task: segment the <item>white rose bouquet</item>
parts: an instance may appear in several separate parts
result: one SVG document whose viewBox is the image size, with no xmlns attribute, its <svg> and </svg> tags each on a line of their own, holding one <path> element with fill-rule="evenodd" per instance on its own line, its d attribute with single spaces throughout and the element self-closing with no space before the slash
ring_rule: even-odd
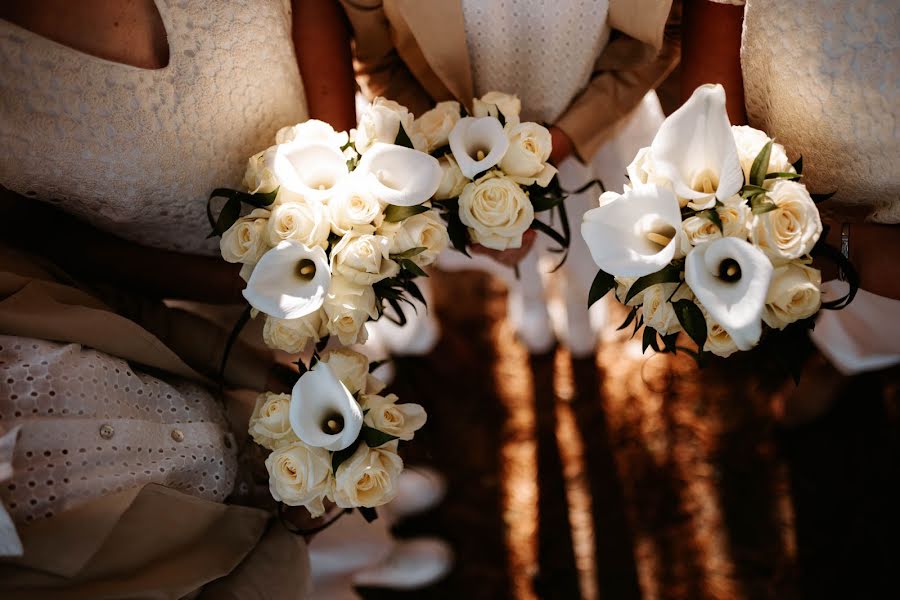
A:
<svg viewBox="0 0 900 600">
<path fill-rule="evenodd" d="M 631 309 L 622 329 L 634 323 L 634 334 L 643 326 L 643 348 L 664 351 L 691 350 L 675 345 L 678 334 L 683 331 L 698 345 L 697 359 L 706 351 L 723 357 L 755 347 L 765 335 L 800 334 L 812 327 L 815 314 L 822 308 L 841 308 L 853 299 L 858 282 L 849 264 L 840 253 L 824 244 L 823 229 L 816 202 L 825 198 L 810 194 L 802 182 L 802 160 L 790 164 L 783 147 L 758 130 L 744 126 L 731 127 L 726 113 L 724 88 L 718 85 L 700 86 L 686 103 L 665 120 L 650 147 L 642 149 L 627 170 L 630 183 L 622 194 L 608 192 L 600 195 L 599 206 L 585 213 L 581 231 L 600 271 L 591 286 L 589 305 L 614 289 L 617 299 Z M 850 293 L 832 302 L 822 302 L 821 273 L 811 266 L 814 254 L 837 260 L 851 283 Z"/>
<path fill-rule="evenodd" d="M 211 195 L 207 213 L 215 235 L 221 235 L 221 254 L 226 261 L 244 265 L 240 273 L 247 283 L 243 293 L 253 310 L 249 310 L 242 322 L 258 312 L 265 314 L 264 338 L 269 346 L 296 354 L 333 336 L 345 345 L 366 342 L 365 322 L 385 316 L 401 324 L 405 322 L 401 302 L 412 304 L 409 296 L 425 302 L 414 281 L 449 243 L 447 228 L 430 202 L 442 183 L 443 171 L 437 159 L 413 148 L 407 132 L 413 130 L 413 117 L 403 105 L 377 98 L 361 119 L 358 129 L 340 133 L 324 122 L 312 120 L 278 131 L 274 145 L 250 158 L 244 180 L 246 191 L 216 189 Z M 216 198 L 227 199 L 216 218 L 211 203 Z M 241 217 L 243 204 L 253 209 Z M 388 304 L 395 314 L 384 313 Z"/>
<path fill-rule="evenodd" d="M 271 494 L 275 500 L 289 506 L 304 506 L 315 519 L 326 512 L 325 502 L 329 501 L 346 510 L 359 509 L 369 521 L 376 516 L 374 509 L 392 500 L 397 492 L 397 481 L 404 464 L 398 453 L 399 442 L 412 440 L 416 431 L 425 424 L 427 417 L 422 405 L 399 402 L 395 394 L 382 395 L 385 384 L 369 373 L 375 367 L 365 356 L 348 349 L 341 348 L 314 355 L 310 368 L 301 375 L 290 395 L 269 393 L 258 396 L 249 424 L 249 433 L 255 442 L 271 452 L 265 461 Z"/>
<path fill-rule="evenodd" d="M 521 106 L 518 97 L 491 91 L 475 101 L 471 115 L 456 101 L 442 102 L 413 121 L 410 135 L 414 146 L 438 159 L 442 172 L 441 180 L 434 196 L 435 204 L 448 224 L 449 239 L 456 249 L 468 255 L 467 246 L 475 242 L 495 251 L 521 247 L 524 233 L 529 229 L 541 230 L 559 244 L 561 253 L 568 248 L 570 237 L 563 201 L 566 195 L 559 186 L 556 169 L 548 162 L 552 148 L 550 131 L 540 124 L 520 121 Z M 535 218 L 536 213 L 557 209 L 561 217 L 562 233 Z"/>
</svg>

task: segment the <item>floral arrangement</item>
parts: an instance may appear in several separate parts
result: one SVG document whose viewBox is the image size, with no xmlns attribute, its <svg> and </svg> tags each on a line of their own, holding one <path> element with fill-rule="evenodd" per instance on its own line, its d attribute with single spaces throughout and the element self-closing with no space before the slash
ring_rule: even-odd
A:
<svg viewBox="0 0 900 600">
<path fill-rule="evenodd" d="M 289 506 L 304 506 L 315 519 L 326 512 L 326 499 L 345 509 L 359 509 L 370 521 L 374 516 L 374 509 L 392 500 L 397 492 L 397 479 L 403 468 L 403 462 L 397 452 L 399 441 L 410 441 L 426 421 L 426 413 L 420 405 L 409 403 L 399 404 L 396 394 L 380 395 L 386 385 L 370 373 L 371 366 L 365 355 L 340 347 L 315 356 L 311 368 L 301 375 L 290 395 L 269 393 L 258 396 L 249 424 L 249 433 L 256 443 L 271 451 L 264 463 L 268 472 L 270 493 L 275 500 Z"/>
<path fill-rule="evenodd" d="M 329 125 L 315 119 L 278 131 L 274 145 L 250 158 L 244 179 L 246 190 L 216 189 L 210 199 L 227 199 L 216 219 L 207 207 L 213 235 L 221 235 L 220 250 L 225 261 L 243 264 L 241 275 L 247 283 L 242 293 L 253 309 L 265 315 L 264 337 L 268 346 L 297 354 L 318 343 L 321 348 L 331 335 L 346 346 L 367 341 L 365 322 L 385 316 L 403 325 L 405 319 L 400 303 L 425 299 L 414 281 L 449 243 L 446 226 L 429 202 L 439 187 L 444 173 L 436 159 L 413 148 L 401 125 L 406 109 L 392 102 L 393 113 L 371 128 L 372 115 L 365 115 L 359 129 L 338 133 Z M 245 203 L 253 209 L 243 217 L 240 213 Z M 370 112 L 377 112 L 383 101 L 377 100 Z M 393 315 L 385 312 L 386 306 L 393 308 Z"/>
<path fill-rule="evenodd" d="M 783 147 L 759 130 L 744 126 L 731 126 L 726 113 L 724 88 L 718 85 L 700 86 L 686 103 L 664 121 L 650 147 L 641 149 L 627 171 L 630 182 L 622 194 L 607 192 L 600 196 L 599 206 L 585 213 L 581 230 L 595 262 L 601 269 L 590 288 L 590 305 L 613 289 L 619 301 L 632 309 L 621 329 L 634 323 L 634 334 L 643 326 L 643 347 L 661 351 L 692 350 L 675 345 L 678 334 L 683 331 L 698 345 L 698 359 L 704 351 L 723 357 L 754 348 L 764 336 L 809 329 L 819 308 L 841 308 L 853 299 L 855 284 L 843 299 L 822 303 L 821 272 L 812 266 L 812 256 L 822 254 L 841 263 L 842 268 L 852 272 L 840 253 L 824 245 L 823 227 L 815 198 L 802 183 L 802 159 L 791 165 Z"/>
<path fill-rule="evenodd" d="M 540 124 L 520 121 L 521 103 L 516 96 L 491 91 L 475 101 L 471 115 L 456 101 L 441 102 L 415 120 L 409 116 L 403 125 L 414 147 L 437 158 L 442 171 L 442 177 L 434 195 L 435 205 L 447 221 L 450 241 L 456 249 L 466 254 L 469 243 L 476 243 L 495 250 L 521 248 L 523 235 L 528 229 L 536 229 L 546 234 L 559 244 L 561 252 L 568 248 L 570 236 L 563 202 L 565 195 L 559 186 L 556 169 L 548 163 L 552 147 L 550 131 Z M 392 117 L 397 108 L 391 103 L 377 100 L 372 108 L 371 121 L 362 123 L 359 128 L 370 127 L 374 131 L 379 130 L 381 121 Z M 539 212 L 557 209 L 561 216 L 562 234 L 534 216 Z"/>
</svg>

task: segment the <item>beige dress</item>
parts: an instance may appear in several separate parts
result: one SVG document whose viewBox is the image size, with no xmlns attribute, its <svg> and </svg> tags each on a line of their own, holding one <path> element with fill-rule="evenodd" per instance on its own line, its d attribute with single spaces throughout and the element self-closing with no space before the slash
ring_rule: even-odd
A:
<svg viewBox="0 0 900 600">
<path fill-rule="evenodd" d="M 192 253 L 214 253 L 215 241 L 206 240 L 205 200 L 212 188 L 239 184 L 247 157 L 268 145 L 277 129 L 306 117 L 303 89 L 293 49 L 289 2 L 281 0 L 217 3 L 156 0 L 168 37 L 170 61 L 165 68 L 149 70 L 107 61 L 61 45 L 2 20 L 0 24 L 0 140 L 6 156 L 0 164 L 0 184 L 27 197 L 51 203 L 111 233 L 148 246 Z M 16 334 L 22 321 L 13 318 L 0 326 L 0 433 L 6 453 L 0 453 L 0 500 L 17 526 L 33 526 L 108 496 L 120 495 L 153 483 L 204 501 L 221 502 L 234 491 L 237 448 L 219 400 L 200 379 L 148 370 L 139 358 L 102 351 L 67 334 L 27 337 Z M 14 555 L 17 545 L 0 517 L 1 548 Z M 31 289 L 18 284 L 19 273 L 7 273 L 13 293 Z M 16 294 L 3 301 L 4 308 L 15 306 Z M 63 323 L 62 329 L 77 329 L 77 323 Z"/>
</svg>

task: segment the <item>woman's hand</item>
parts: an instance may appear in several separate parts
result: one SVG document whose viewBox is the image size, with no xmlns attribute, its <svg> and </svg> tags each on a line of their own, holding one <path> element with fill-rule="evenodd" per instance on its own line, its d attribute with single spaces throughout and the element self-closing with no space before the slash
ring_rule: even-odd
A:
<svg viewBox="0 0 900 600">
<path fill-rule="evenodd" d="M 522 245 L 518 248 L 505 250 L 501 251 L 487 248 L 479 244 L 472 245 L 471 249 L 473 253 L 487 256 L 504 265 L 510 267 L 515 267 L 526 256 L 533 246 L 537 233 L 535 230 L 529 229 L 522 235 Z"/>
<path fill-rule="evenodd" d="M 574 152 L 574 145 L 570 137 L 564 132 L 556 126 L 551 126 L 549 129 L 551 135 L 552 147 L 550 158 L 550 162 L 557 166 Z"/>
</svg>

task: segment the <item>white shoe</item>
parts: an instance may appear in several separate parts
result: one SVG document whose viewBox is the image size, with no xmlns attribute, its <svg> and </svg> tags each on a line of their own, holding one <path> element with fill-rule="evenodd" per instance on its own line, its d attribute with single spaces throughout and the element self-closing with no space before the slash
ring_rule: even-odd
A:
<svg viewBox="0 0 900 600">
<path fill-rule="evenodd" d="M 427 467 L 412 467 L 402 471 L 397 481 L 398 495 L 385 508 L 390 514 L 393 520 L 398 521 L 425 512 L 439 504 L 443 499 L 446 493 L 446 482 L 443 476 L 435 470 Z"/>
<path fill-rule="evenodd" d="M 548 352 L 555 346 L 556 338 L 552 330 L 546 304 L 541 301 L 526 301 L 521 294 L 511 288 L 508 297 L 508 317 L 518 338 L 522 341 L 531 354 L 543 354 Z"/>
<path fill-rule="evenodd" d="M 406 541 L 399 541 L 388 558 L 378 565 L 355 574 L 353 578 L 353 585 L 360 587 L 370 587 L 403 590 L 413 590 L 426 587 L 440 580 L 450 572 L 453 562 L 453 554 L 449 545 L 440 539 L 432 538 L 416 538 Z"/>
</svg>

